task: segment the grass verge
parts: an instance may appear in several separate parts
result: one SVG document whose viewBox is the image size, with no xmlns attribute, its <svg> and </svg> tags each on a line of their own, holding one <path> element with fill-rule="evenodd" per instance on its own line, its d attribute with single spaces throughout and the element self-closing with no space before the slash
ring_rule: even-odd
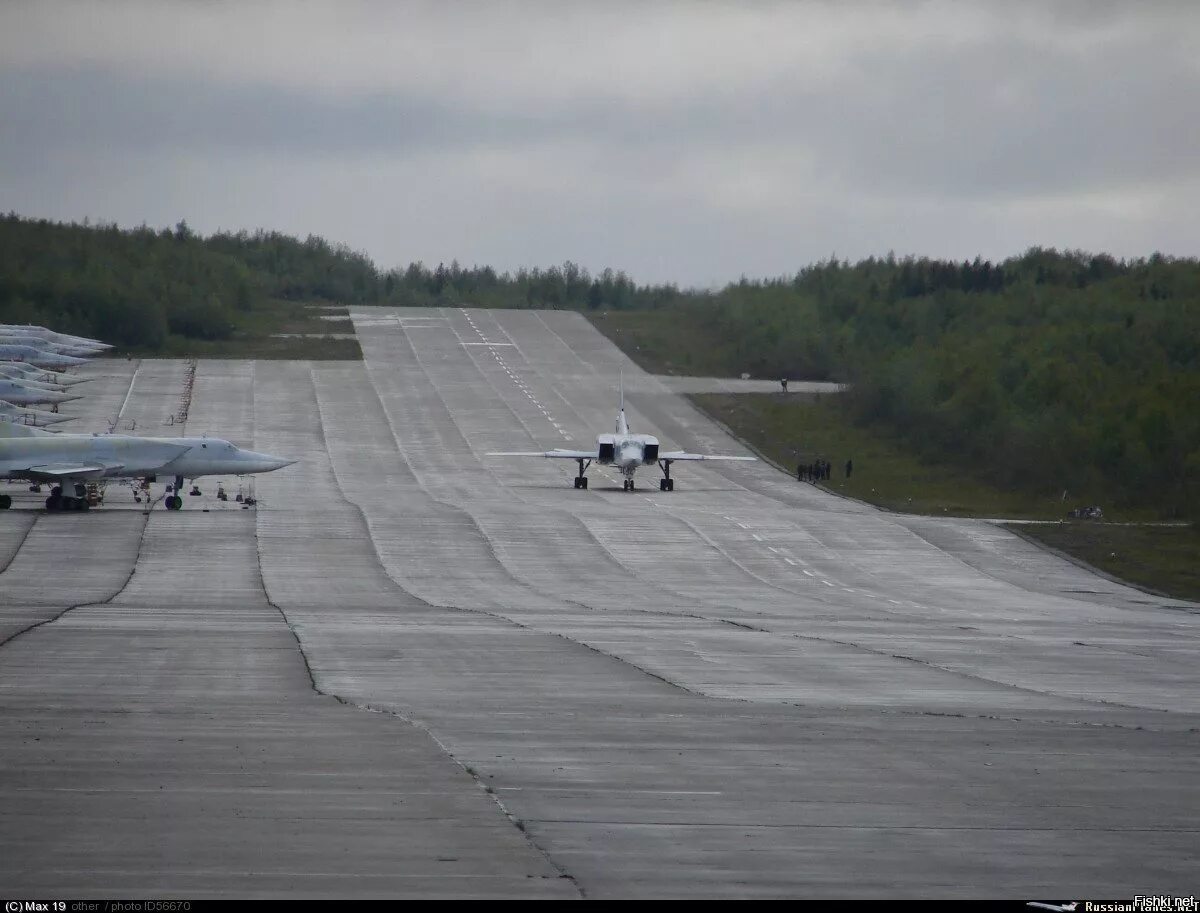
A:
<svg viewBox="0 0 1200 913">
<path fill-rule="evenodd" d="M 333 334 L 354 333 L 346 308 L 317 308 L 293 301 L 271 300 L 248 312 L 235 312 L 232 317 L 234 329 L 230 338 L 213 340 L 169 334 L 161 346 L 152 349 L 143 347 L 115 350 L 112 357 L 133 357 L 234 359 L 327 360 L 361 360 L 362 354 L 357 339 L 335 339 Z M 320 319 L 324 316 L 335 318 L 331 320 Z"/>
<path fill-rule="evenodd" d="M 1069 521 L 1059 524 L 1031 524 L 1010 529 L 1063 552 L 1113 576 L 1174 597 L 1200 601 L 1200 531 L 1194 526 L 1124 525 L 1086 521 Z"/>
<path fill-rule="evenodd" d="M 1149 511 L 1110 509 L 1102 495 L 1084 492 L 1064 503 L 1061 493 L 997 487 L 958 464 L 920 459 L 900 441 L 879 429 L 855 425 L 838 395 L 816 397 L 793 394 L 697 394 L 690 399 L 765 456 L 793 472 L 797 464 L 822 458 L 833 464 L 832 478 L 821 487 L 892 510 L 926 515 L 1051 520 L 1062 520 L 1067 509 L 1099 502 L 1114 523 L 1089 521 L 1021 525 L 1018 531 L 1121 579 L 1181 598 L 1200 599 L 1200 536 L 1194 527 L 1157 524 L 1127 526 L 1122 523 L 1151 521 L 1155 515 Z M 853 460 L 853 473 L 846 479 L 845 462 Z"/>
<path fill-rule="evenodd" d="M 702 323 L 690 319 L 686 310 L 675 308 L 656 310 L 631 310 L 586 312 L 585 316 L 598 330 L 612 341 L 642 369 L 654 374 L 737 377 L 745 368 L 733 363 L 731 354 L 726 351 L 727 340 L 719 339 Z"/>
</svg>

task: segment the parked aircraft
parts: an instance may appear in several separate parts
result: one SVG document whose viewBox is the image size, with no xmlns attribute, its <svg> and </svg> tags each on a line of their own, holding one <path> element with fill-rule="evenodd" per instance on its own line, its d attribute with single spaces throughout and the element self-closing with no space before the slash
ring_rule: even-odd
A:
<svg viewBox="0 0 1200 913">
<path fill-rule="evenodd" d="M 65 345 L 93 349 L 97 351 L 111 350 L 113 346 L 99 340 L 55 332 L 43 327 L 27 325 L 0 324 L 0 335 L 12 335 L 25 336 Z"/>
<path fill-rule="evenodd" d="M 35 337 L 9 334 L 0 331 L 0 344 L 9 345 L 29 345 L 44 351 L 81 358 L 91 358 L 100 354 L 101 350 L 88 347 L 70 345 L 45 340 Z"/>
<path fill-rule="evenodd" d="M 16 405 L 57 404 L 83 398 L 80 395 L 53 391 L 30 384 L 9 379 L 0 379 L 0 399 Z"/>
<path fill-rule="evenodd" d="M 597 435 L 597 449 L 585 451 L 558 449 L 542 452 L 492 452 L 487 456 L 516 456 L 575 460 L 580 468 L 574 482 L 575 489 L 587 489 L 589 483 L 584 473 L 592 463 L 614 466 L 624 475 L 623 486 L 625 491 L 635 491 L 634 475 L 638 467 L 658 465 L 663 473 L 659 486 L 661 491 L 674 491 L 674 482 L 669 469 L 675 461 L 721 460 L 726 461 L 755 461 L 755 457 L 697 454 L 680 451 L 661 451 L 658 439 L 652 435 L 631 433 L 625 413 L 622 385 L 620 405 L 616 420 L 614 433 Z"/>
<path fill-rule="evenodd" d="M 0 361 L 17 362 L 23 362 L 41 368 L 53 368 L 58 369 L 72 367 L 86 363 L 87 359 L 52 352 L 32 344 L 0 343 Z"/>
<path fill-rule="evenodd" d="M 20 381 L 32 380 L 45 383 L 49 383 L 62 387 L 70 387 L 93 380 L 95 376 L 80 376 L 48 371 L 25 363 L 0 361 L 0 376 L 6 377 Z"/>
<path fill-rule="evenodd" d="M 74 420 L 73 417 L 36 409 L 31 407 L 24 407 L 0 400 L 0 421 L 40 427 Z"/>
<path fill-rule="evenodd" d="M 290 465 L 296 461 L 238 448 L 228 441 L 215 438 L 157 438 L 96 434 L 57 434 L 19 425 L 0 423 L 0 477 L 54 483 L 46 503 L 47 510 L 85 510 L 84 483 L 89 480 L 120 478 L 153 478 L 160 475 L 174 477 L 174 493 L 166 498 L 165 507 L 178 511 L 183 504 L 180 494 L 185 480 L 208 475 L 239 475 L 268 472 Z M 0 494 L 0 509 L 11 507 L 11 496 Z"/>
<path fill-rule="evenodd" d="M 26 388 L 37 391 L 61 393 L 67 392 L 65 388 L 51 382 L 45 381 L 32 380 L 26 377 L 16 377 L 8 375 L 4 372 L 2 367 L 0 367 L 0 382 L 5 382 L 14 383 Z"/>
</svg>

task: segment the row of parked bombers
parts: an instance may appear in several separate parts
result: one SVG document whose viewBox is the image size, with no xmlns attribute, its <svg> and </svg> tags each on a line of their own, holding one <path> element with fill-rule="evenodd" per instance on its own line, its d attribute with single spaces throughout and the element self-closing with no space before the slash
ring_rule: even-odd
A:
<svg viewBox="0 0 1200 913">
<path fill-rule="evenodd" d="M 0 324 L 0 479 L 51 485 L 45 505 L 49 511 L 86 511 L 96 500 L 88 497 L 88 486 L 110 479 L 132 479 L 154 482 L 161 478 L 173 480 L 162 503 L 169 510 L 181 510 L 184 480 L 213 475 L 243 475 L 273 471 L 295 461 L 239 448 L 227 440 L 211 437 L 142 437 L 124 434 L 69 434 L 46 430 L 48 426 L 71 420 L 57 411 L 60 404 L 81 398 L 72 388 L 92 378 L 68 374 L 69 370 L 113 348 L 102 341 L 60 333 L 41 327 Z M 0 493 L 0 510 L 12 507 L 12 496 Z"/>
</svg>

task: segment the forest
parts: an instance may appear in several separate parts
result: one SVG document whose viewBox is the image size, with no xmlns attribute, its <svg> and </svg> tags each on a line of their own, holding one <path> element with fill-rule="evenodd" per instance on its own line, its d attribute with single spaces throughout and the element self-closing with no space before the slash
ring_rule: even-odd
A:
<svg viewBox="0 0 1200 913">
<path fill-rule="evenodd" d="M 638 285 L 624 273 L 607 269 L 595 275 L 574 263 L 500 273 L 490 267 L 423 264 L 381 271 L 366 255 L 312 236 L 302 240 L 275 232 L 196 234 L 182 221 L 171 230 L 58 223 L 9 215 L 0 218 L 0 321 L 37 323 L 150 351 L 172 336 L 219 341 L 230 334 L 234 316 L 280 300 L 417 306 L 469 304 L 480 307 L 572 308 L 587 312 L 657 311 L 704 343 L 708 361 L 757 376 L 847 380 L 856 420 L 889 428 L 919 452 L 962 460 L 1002 482 L 1058 489 L 1111 488 L 1115 499 L 1153 505 L 1166 516 L 1197 516 L 1200 469 L 1200 260 L 1156 255 L 1136 259 L 1036 248 L 998 263 L 886 256 L 851 263 L 832 257 L 787 276 L 762 280 L 741 279 L 718 290 L 682 290 L 673 285 Z"/>
</svg>

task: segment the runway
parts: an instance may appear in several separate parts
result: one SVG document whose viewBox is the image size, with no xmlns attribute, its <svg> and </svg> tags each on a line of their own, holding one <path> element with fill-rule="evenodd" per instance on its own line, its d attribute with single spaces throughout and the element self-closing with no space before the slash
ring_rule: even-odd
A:
<svg viewBox="0 0 1200 913">
<path fill-rule="evenodd" d="M 634 494 L 597 466 L 587 491 L 572 490 L 573 462 L 486 458 L 487 451 L 588 447 L 613 424 L 618 373 L 623 374 L 629 423 L 675 449 L 746 452 L 677 393 L 698 385 L 645 375 L 579 315 L 567 312 L 363 308 L 351 311 L 364 362 L 200 361 L 185 427 L 301 461 L 256 481 L 257 511 L 215 500 L 211 483 L 178 514 L 133 503 L 131 489 L 112 486 L 104 509 L 79 516 L 35 514 L 38 495 L 13 491 L 20 507 L 0 517 L 0 890 L 28 896 L 775 896 L 1104 897 L 1195 892 L 1200 841 L 1200 606 L 1148 595 L 1090 574 L 986 522 L 893 515 L 816 490 L 762 464 L 675 464 L 676 491 L 659 493 L 656 470 L 640 473 Z M 162 421 L 179 410 L 183 361 L 101 362 L 68 430 L 106 430 L 116 414 L 142 434 L 181 433 Z"/>
</svg>

